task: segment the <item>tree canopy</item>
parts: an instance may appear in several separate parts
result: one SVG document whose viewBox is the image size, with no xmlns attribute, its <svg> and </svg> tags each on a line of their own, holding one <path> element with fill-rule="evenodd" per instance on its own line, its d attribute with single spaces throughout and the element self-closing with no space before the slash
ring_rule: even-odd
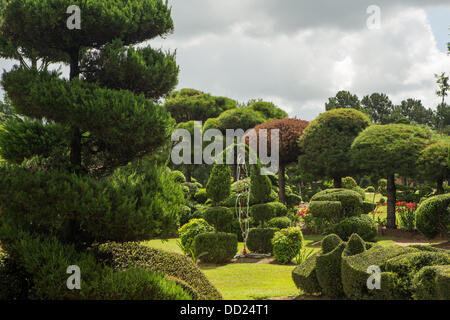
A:
<svg viewBox="0 0 450 320">
<path fill-rule="evenodd" d="M 299 146 L 302 152 L 299 158 L 299 165 L 303 172 L 313 175 L 318 178 L 326 179 L 331 178 L 335 180 L 335 187 L 341 188 L 341 178 L 355 174 L 355 167 L 351 162 L 350 148 L 357 135 L 370 125 L 370 121 L 367 115 L 359 111 L 352 109 L 335 109 L 322 114 L 311 123 L 299 140 Z"/>
</svg>

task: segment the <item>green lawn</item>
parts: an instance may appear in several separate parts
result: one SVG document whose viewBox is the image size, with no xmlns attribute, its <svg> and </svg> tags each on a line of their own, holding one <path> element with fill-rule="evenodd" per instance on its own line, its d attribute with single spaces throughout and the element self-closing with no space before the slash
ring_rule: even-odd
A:
<svg viewBox="0 0 450 320">
<path fill-rule="evenodd" d="M 200 268 L 223 295 L 224 299 L 231 300 L 245 300 L 262 299 L 272 297 L 282 297 L 299 295 L 299 291 L 292 280 L 291 273 L 295 266 L 291 265 L 287 266 L 272 264 L 238 263 L 231 263 L 231 264 L 220 266 L 204 266 Z M 154 240 L 143 242 L 144 245 L 151 247 L 173 252 L 182 253 L 176 242 L 176 239 L 169 239 L 168 241 Z M 312 246 L 316 242 L 321 240 L 322 236 L 312 235 L 304 235 L 306 248 L 311 248 L 315 251 L 319 250 L 321 246 Z M 238 252 L 241 252 L 243 248 L 243 243 L 238 243 Z"/>
</svg>

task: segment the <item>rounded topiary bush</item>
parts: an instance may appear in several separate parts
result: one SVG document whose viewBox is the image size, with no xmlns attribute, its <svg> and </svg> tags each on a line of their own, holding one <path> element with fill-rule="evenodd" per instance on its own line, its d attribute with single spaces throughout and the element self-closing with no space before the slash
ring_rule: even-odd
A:
<svg viewBox="0 0 450 320">
<path fill-rule="evenodd" d="M 341 244 L 344 242 L 342 240 L 338 235 L 334 234 L 330 234 L 323 238 L 321 245 L 322 253 L 325 254 L 326 254 L 332 251 Z"/>
<path fill-rule="evenodd" d="M 416 226 L 419 231 L 424 235 L 430 239 L 435 237 L 440 234 L 445 234 L 449 231 L 450 223 L 450 194 L 445 194 L 429 198 L 421 203 L 419 207 L 416 212 Z"/>
<path fill-rule="evenodd" d="M 267 204 L 259 204 L 253 205 L 250 209 L 250 215 L 254 220 L 257 224 L 261 224 L 264 228 L 264 223 L 269 220 L 275 216 L 274 208 L 271 204 L 265 203 Z"/>
<path fill-rule="evenodd" d="M 311 198 L 311 202 L 316 201 L 337 201 L 341 202 L 343 215 L 341 216 L 346 217 L 355 216 L 361 214 L 361 209 L 363 202 L 361 195 L 357 192 L 352 190 L 344 189 L 328 189 L 320 192 L 316 194 Z"/>
<path fill-rule="evenodd" d="M 293 208 L 297 206 L 302 203 L 302 198 L 300 195 L 296 195 L 296 194 L 291 193 L 286 195 L 286 206 L 289 208 Z"/>
<path fill-rule="evenodd" d="M 247 241 L 247 245 L 250 251 L 256 253 L 268 254 L 273 252 L 272 238 L 273 238 L 275 233 L 280 229 L 276 228 L 253 228 L 255 229 L 250 229 Z"/>
<path fill-rule="evenodd" d="M 230 230 L 232 225 L 234 216 L 233 212 L 229 209 L 225 207 L 211 207 L 205 209 L 203 213 L 205 219 L 208 223 L 214 227 L 217 232 L 224 232 Z"/>
<path fill-rule="evenodd" d="M 317 257 L 316 266 L 316 270 L 317 278 L 323 293 L 324 294 L 330 297 L 337 298 L 344 296 L 342 285 L 341 276 L 341 257 L 346 245 L 345 243 L 341 243 L 331 251 L 327 253 L 322 254 Z"/>
<path fill-rule="evenodd" d="M 138 268 L 151 270 L 165 274 L 170 280 L 177 280 L 177 283 L 185 283 L 184 287 L 189 287 L 188 293 L 195 299 L 196 297 L 200 300 L 215 300 L 222 299 L 222 296 L 203 273 L 197 265 L 195 265 L 189 257 L 175 253 L 147 247 L 139 244 L 130 242 L 132 243 L 107 243 L 94 247 L 94 254 L 99 262 L 116 270 L 126 270 L 130 268 Z M 197 294 L 192 294 L 193 289 Z"/>
<path fill-rule="evenodd" d="M 280 229 L 284 229 L 290 227 L 291 225 L 291 220 L 287 217 L 277 217 L 273 218 L 267 222 L 267 227 Z"/>
<path fill-rule="evenodd" d="M 180 236 L 180 240 L 183 247 L 183 251 L 187 254 L 194 250 L 194 240 L 196 236 L 200 234 L 205 233 L 213 232 L 214 228 L 210 225 L 203 219 L 192 219 L 186 224 L 181 227 L 178 231 Z"/>
<path fill-rule="evenodd" d="M 342 239 L 346 241 L 350 238 L 351 235 L 355 233 L 359 235 L 359 236 L 366 241 L 373 241 L 377 235 L 377 227 L 375 223 L 372 218 L 367 215 L 362 215 L 353 217 L 345 218 L 330 228 L 329 233 L 333 233 L 338 235 Z"/>
<path fill-rule="evenodd" d="M 309 210 L 314 217 L 319 218 L 331 223 L 335 223 L 339 221 L 343 213 L 342 205 L 340 201 L 312 201 L 310 204 Z"/>
<path fill-rule="evenodd" d="M 185 175 L 180 171 L 179 170 L 175 170 L 171 172 L 174 178 L 174 181 L 178 183 L 187 183 Z"/>
<path fill-rule="evenodd" d="M 196 194 L 195 192 L 194 198 L 198 203 L 203 204 L 208 200 L 208 196 L 207 193 L 206 188 L 202 188 L 198 190 Z"/>
<path fill-rule="evenodd" d="M 227 263 L 236 255 L 238 243 L 237 235 L 228 233 L 206 233 L 200 234 L 195 237 L 194 244 L 194 249 L 197 256 L 199 256 L 201 261 L 205 263 Z"/>
<path fill-rule="evenodd" d="M 279 263 L 286 264 L 290 263 L 294 257 L 298 254 L 300 250 L 303 246 L 303 235 L 299 227 L 290 227 L 276 232 L 272 240 L 273 249 L 274 257 Z"/>
<path fill-rule="evenodd" d="M 375 193 L 376 191 L 374 187 L 372 186 L 368 186 L 365 190 L 365 192 L 370 193 Z"/>
<path fill-rule="evenodd" d="M 372 212 L 376 208 L 376 204 L 373 203 L 369 201 L 364 201 L 362 207 L 362 213 L 364 214 L 368 214 Z"/>
<path fill-rule="evenodd" d="M 450 300 L 450 265 L 443 266 L 427 266 L 421 269 L 414 277 L 412 281 L 413 295 L 414 299 L 419 300 Z"/>
</svg>

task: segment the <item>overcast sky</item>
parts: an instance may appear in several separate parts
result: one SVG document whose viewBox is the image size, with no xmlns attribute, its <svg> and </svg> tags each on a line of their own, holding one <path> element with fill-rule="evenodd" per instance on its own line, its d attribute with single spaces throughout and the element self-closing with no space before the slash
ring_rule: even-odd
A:
<svg viewBox="0 0 450 320">
<path fill-rule="evenodd" d="M 260 98 L 274 102 L 294 117 L 311 120 L 324 110 L 325 102 L 340 90 L 348 90 L 360 97 L 376 92 L 387 93 L 395 104 L 406 98 L 420 98 L 425 106 L 435 108 L 440 100 L 435 96 L 436 86 L 434 74 L 444 72 L 450 73 L 450 57 L 446 53 L 450 23 L 450 1 L 446 0 L 245 0 L 169 0 L 175 27 L 175 32 L 164 39 L 154 39 L 149 45 L 177 51 L 177 61 L 181 68 L 178 88 L 193 88 L 245 102 L 253 98 Z M 366 24 L 371 15 L 366 12 L 370 5 L 377 5 L 381 10 L 380 29 L 369 29 Z M 0 69 L 10 69 L 11 62 L 0 59 Z"/>
</svg>

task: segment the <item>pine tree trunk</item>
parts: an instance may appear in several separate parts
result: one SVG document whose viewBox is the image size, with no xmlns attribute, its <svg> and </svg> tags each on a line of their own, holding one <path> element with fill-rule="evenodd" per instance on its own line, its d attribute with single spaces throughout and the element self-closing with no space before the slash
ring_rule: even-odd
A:
<svg viewBox="0 0 450 320">
<path fill-rule="evenodd" d="M 397 228 L 396 223 L 396 194 L 395 175 L 393 174 L 388 176 L 387 187 L 387 228 L 391 229 L 395 229 Z"/>
<path fill-rule="evenodd" d="M 437 194 L 444 194 L 444 190 L 443 185 L 444 180 L 441 176 L 437 181 Z"/>
<path fill-rule="evenodd" d="M 280 164 L 279 173 L 279 201 L 284 204 L 286 203 L 285 198 L 285 166 Z"/>
<path fill-rule="evenodd" d="M 186 181 L 190 183 L 192 180 L 191 165 L 186 165 Z"/>
<path fill-rule="evenodd" d="M 336 177 L 332 180 L 334 180 L 334 187 L 337 188 L 342 188 L 342 178 L 338 177 Z"/>
<path fill-rule="evenodd" d="M 71 145 L 70 160 L 73 170 L 77 173 L 79 173 L 81 166 L 81 133 L 78 127 L 74 126 L 72 128 Z M 70 80 L 74 79 L 79 77 L 80 70 L 79 69 L 79 49 L 78 49 L 73 51 L 73 52 L 70 56 L 71 60 L 70 65 Z"/>
</svg>

